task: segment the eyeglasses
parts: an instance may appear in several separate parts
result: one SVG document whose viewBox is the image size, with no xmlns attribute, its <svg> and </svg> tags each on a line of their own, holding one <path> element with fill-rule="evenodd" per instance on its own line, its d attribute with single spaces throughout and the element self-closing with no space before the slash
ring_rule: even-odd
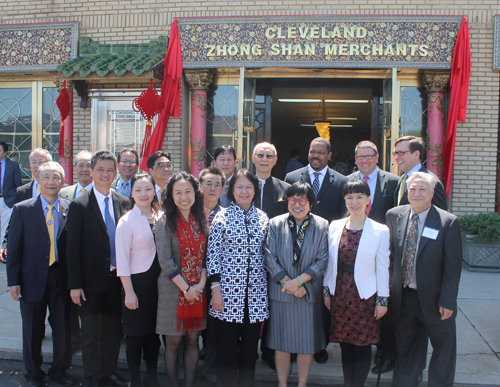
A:
<svg viewBox="0 0 500 387">
<path fill-rule="evenodd" d="M 407 153 L 411 151 L 409 150 L 405 151 L 393 151 L 392 154 L 395 158 L 397 156 L 402 157 Z"/>
<path fill-rule="evenodd" d="M 171 169 L 173 166 L 173 164 L 172 163 L 160 163 L 156 165 L 153 167 L 161 170 L 167 169 Z"/>
<path fill-rule="evenodd" d="M 135 166 L 137 163 L 136 161 L 126 160 L 122 160 L 121 159 L 120 164 L 125 165 Z"/>
<path fill-rule="evenodd" d="M 376 156 L 376 154 L 372 154 L 374 155 L 361 156 L 357 156 L 356 154 L 356 159 L 360 161 L 367 160 L 369 161 L 373 159 L 372 158 Z"/>
<path fill-rule="evenodd" d="M 30 163 L 32 165 L 41 165 L 47 162 L 47 160 L 31 160 Z"/>
<path fill-rule="evenodd" d="M 268 154 L 267 154 L 258 153 L 254 155 L 259 159 L 263 159 L 264 157 L 268 160 L 270 160 L 276 157 L 276 155 L 272 155 Z"/>
<path fill-rule="evenodd" d="M 289 204 L 293 206 L 294 205 L 298 202 L 300 206 L 305 206 L 309 201 L 309 199 L 307 198 L 302 198 L 298 199 L 293 197 L 288 197 L 287 200 Z"/>
</svg>

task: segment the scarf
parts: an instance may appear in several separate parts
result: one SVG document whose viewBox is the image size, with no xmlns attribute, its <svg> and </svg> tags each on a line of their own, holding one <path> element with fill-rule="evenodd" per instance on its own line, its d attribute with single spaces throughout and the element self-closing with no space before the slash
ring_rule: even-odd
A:
<svg viewBox="0 0 500 387">
<path fill-rule="evenodd" d="M 299 260 L 301 254 L 301 250 L 307 228 L 309 224 L 310 220 L 310 214 L 307 215 L 302 224 L 298 228 L 297 232 L 297 225 L 292 215 L 289 215 L 288 220 L 288 224 L 291 229 L 292 235 L 292 239 L 294 242 L 293 249 L 294 257 L 294 261 L 292 266 L 296 266 Z"/>
<path fill-rule="evenodd" d="M 177 216 L 177 229 L 175 234 L 179 242 L 182 262 L 181 274 L 186 283 L 190 286 L 196 285 L 200 280 L 205 249 L 206 237 L 201 231 L 198 220 L 190 213 L 189 218 L 189 222 L 185 220 L 179 210 Z M 206 307 L 205 294 L 201 293 L 199 301 L 187 301 L 182 290 L 180 291 L 177 312 L 177 330 L 179 333 L 182 327 L 185 333 L 195 330 L 202 330 L 204 321 L 206 316 Z"/>
</svg>

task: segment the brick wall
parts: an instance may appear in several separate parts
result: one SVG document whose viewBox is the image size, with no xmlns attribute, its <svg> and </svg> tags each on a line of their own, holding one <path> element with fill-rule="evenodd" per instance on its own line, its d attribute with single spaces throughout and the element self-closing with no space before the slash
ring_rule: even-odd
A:
<svg viewBox="0 0 500 387">
<path fill-rule="evenodd" d="M 493 36 L 493 16 L 500 13 L 500 3 L 496 0 L 471 1 L 439 0 L 337 0 L 334 5 L 331 0 L 319 0 L 217 1 L 133 0 L 95 1 L 75 0 L 71 2 L 59 0 L 18 1 L 4 0 L 0 3 L 0 24 L 79 20 L 80 24 L 80 36 L 90 36 L 102 42 L 124 41 L 130 43 L 140 43 L 149 41 L 162 34 L 168 34 L 173 17 L 211 16 L 286 15 L 321 14 L 399 14 L 422 15 L 466 15 L 469 21 L 472 56 L 472 72 L 467 122 L 458 124 L 455 170 L 453 185 L 453 212 L 459 215 L 477 211 L 494 211 L 498 133 L 499 85 L 498 72 L 492 70 Z M 82 110 L 75 101 L 75 151 L 88 147 L 90 138 L 90 108 Z M 180 165 L 181 120 L 172 118 L 169 123 L 164 148 L 172 152 L 174 163 Z"/>
</svg>

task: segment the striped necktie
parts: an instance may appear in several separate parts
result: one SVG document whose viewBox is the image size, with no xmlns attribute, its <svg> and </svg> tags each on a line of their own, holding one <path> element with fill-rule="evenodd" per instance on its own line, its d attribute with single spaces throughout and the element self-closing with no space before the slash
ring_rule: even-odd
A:
<svg viewBox="0 0 500 387">
<path fill-rule="evenodd" d="M 399 190 L 398 197 L 398 205 L 400 205 L 402 198 L 406 190 L 406 184 L 408 177 L 406 173 L 405 173 L 402 178 Z"/>
<path fill-rule="evenodd" d="M 416 212 L 412 217 L 410 227 L 406 239 L 403 251 L 402 262 L 402 267 L 401 271 L 403 288 L 410 284 L 413 273 L 416 251 L 418 239 L 418 221 L 419 217 Z"/>
<path fill-rule="evenodd" d="M 49 266 L 51 266 L 55 261 L 56 263 L 55 242 L 55 231 L 54 218 L 52 210 L 54 207 L 54 205 L 49 205 L 47 206 L 48 212 L 46 218 L 46 222 L 50 241 L 50 245 Z"/>
<path fill-rule="evenodd" d="M 314 172 L 315 179 L 313 183 L 313 189 L 316 200 L 318 197 L 318 196 L 320 189 L 319 176 L 322 174 L 319 172 Z"/>
</svg>

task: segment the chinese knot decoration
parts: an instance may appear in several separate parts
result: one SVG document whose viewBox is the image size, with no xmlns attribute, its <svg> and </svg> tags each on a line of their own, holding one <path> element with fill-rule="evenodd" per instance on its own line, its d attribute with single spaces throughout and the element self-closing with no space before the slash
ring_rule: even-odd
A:
<svg viewBox="0 0 500 387">
<path fill-rule="evenodd" d="M 64 81 L 63 89 L 61 90 L 57 99 L 56 98 L 56 103 L 59 109 L 60 113 L 60 126 L 59 147 L 59 156 L 63 158 L 64 152 L 64 122 L 72 110 L 72 103 L 70 95 L 66 89 L 66 81 Z"/>
<path fill-rule="evenodd" d="M 153 117 L 160 113 L 161 109 L 161 100 L 159 95 L 155 89 L 152 84 L 153 79 L 150 79 L 150 86 L 145 90 L 133 101 L 132 106 L 133 110 L 141 113 L 141 114 L 147 122 L 145 131 L 144 140 L 142 145 L 141 156 L 143 156 L 146 149 L 151 138 L 152 130 L 152 121 Z"/>
</svg>

